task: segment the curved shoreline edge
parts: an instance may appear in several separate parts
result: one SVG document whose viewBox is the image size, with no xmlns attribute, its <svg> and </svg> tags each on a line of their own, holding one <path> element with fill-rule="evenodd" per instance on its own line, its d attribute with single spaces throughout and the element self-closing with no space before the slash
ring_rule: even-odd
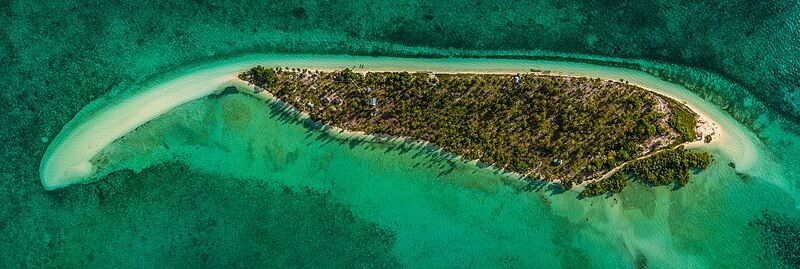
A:
<svg viewBox="0 0 800 269">
<path fill-rule="evenodd" d="M 699 143 L 687 145 L 687 148 L 710 147 L 718 148 L 737 164 L 737 170 L 746 170 L 755 163 L 759 141 L 749 130 L 720 109 L 685 88 L 640 71 L 616 67 L 609 67 L 583 63 L 536 60 L 454 58 L 437 59 L 318 55 L 252 55 L 223 61 L 190 69 L 186 72 L 167 75 L 161 82 L 143 86 L 116 96 L 105 96 L 87 105 L 64 127 L 47 148 L 40 165 L 40 178 L 45 189 L 51 190 L 79 183 L 87 183 L 94 180 L 97 170 L 90 162 L 102 149 L 139 126 L 167 112 L 173 108 L 211 94 L 228 86 L 249 86 L 236 77 L 240 72 L 259 64 L 269 66 L 286 66 L 316 70 L 335 70 L 361 65 L 365 66 L 363 71 L 412 71 L 442 73 L 528 73 L 532 70 L 547 70 L 547 75 L 564 76 L 579 76 L 612 80 L 623 80 L 637 86 L 682 102 L 700 116 L 699 122 L 706 122 L 715 137 L 710 144 Z"/>
</svg>

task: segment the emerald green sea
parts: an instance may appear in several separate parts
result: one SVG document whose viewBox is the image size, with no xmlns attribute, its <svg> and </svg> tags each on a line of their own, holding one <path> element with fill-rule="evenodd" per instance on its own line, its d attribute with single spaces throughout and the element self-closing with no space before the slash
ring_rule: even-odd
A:
<svg viewBox="0 0 800 269">
<path fill-rule="evenodd" d="M 0 267 L 131 268 L 235 267 L 592 268 L 800 268 L 800 112 L 800 1 L 719 1 L 372 1 L 7 1 L 0 3 L 0 77 L 2 81 L 0 187 Z M 679 189 L 631 184 L 621 194 L 578 200 L 576 191 L 560 192 L 545 183 L 528 183 L 498 170 L 461 161 L 435 149 L 404 141 L 383 141 L 327 132 L 273 104 L 240 93 L 206 97 L 183 104 L 133 130 L 100 152 L 108 174 L 94 182 L 48 191 L 42 187 L 39 167 L 47 149 L 99 108 L 114 106 L 160 83 L 195 76 L 200 84 L 213 70 L 235 71 L 256 63 L 343 68 L 360 64 L 379 69 L 507 71 L 534 68 L 567 74 L 625 79 L 682 98 L 718 119 L 732 138 L 718 145 L 696 148 L 714 155 L 712 166 L 692 176 L 691 183 Z"/>
</svg>

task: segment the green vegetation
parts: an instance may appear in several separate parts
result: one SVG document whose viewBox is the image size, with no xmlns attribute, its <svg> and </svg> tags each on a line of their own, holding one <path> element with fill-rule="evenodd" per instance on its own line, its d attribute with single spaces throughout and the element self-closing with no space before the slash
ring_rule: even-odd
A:
<svg viewBox="0 0 800 269">
<path fill-rule="evenodd" d="M 605 194 L 609 192 L 614 193 L 620 193 L 627 184 L 628 179 L 626 174 L 617 172 L 613 174 L 608 178 L 587 184 L 585 188 L 581 193 L 581 197 L 595 196 Z"/>
<path fill-rule="evenodd" d="M 694 152 L 686 150 L 681 145 L 675 149 L 667 150 L 657 153 L 650 157 L 634 161 L 625 166 L 624 171 L 634 177 L 652 185 L 666 185 L 676 183 L 684 187 L 688 182 L 689 178 L 689 172 L 695 169 L 705 169 L 711 163 L 711 158 L 709 154 L 704 152 Z"/>
<path fill-rule="evenodd" d="M 712 136 L 710 135 L 706 135 L 704 138 L 704 143 L 710 143 L 712 140 Z"/>
<path fill-rule="evenodd" d="M 354 72 L 348 68 L 349 69 L 345 69 L 340 72 L 336 79 L 338 82 L 347 84 L 352 82 L 356 82 L 360 81 L 363 77 L 361 74 Z"/>
<path fill-rule="evenodd" d="M 269 88 L 274 86 L 278 79 L 277 73 L 274 69 L 270 68 L 266 68 L 259 65 L 259 66 L 254 67 L 248 72 L 243 73 L 239 75 L 239 78 L 250 82 L 256 86 L 262 88 Z"/>
<path fill-rule="evenodd" d="M 670 100 L 672 112 L 672 117 L 670 117 L 669 122 L 670 126 L 677 130 L 680 135 L 675 141 L 676 145 L 684 142 L 693 141 L 696 136 L 695 128 L 698 116 L 687 107 L 684 105 L 676 102 L 672 100 Z"/>
<path fill-rule="evenodd" d="M 581 194 L 583 197 L 600 195 L 608 192 L 615 193 L 620 192 L 627 182 L 627 178 L 639 181 L 652 186 L 657 186 L 673 184 L 677 186 L 685 186 L 689 180 L 689 172 L 698 169 L 704 169 L 711 163 L 711 157 L 708 153 L 702 152 L 694 152 L 686 150 L 682 145 L 674 149 L 666 149 L 647 157 L 633 161 L 627 164 L 621 169 L 605 179 L 588 184 Z"/>
<path fill-rule="evenodd" d="M 675 101 L 629 84 L 595 79 L 562 77 L 531 74 L 512 75 L 436 74 L 400 72 L 360 73 L 347 69 L 340 72 L 311 72 L 292 69 L 266 69 L 257 67 L 239 76 L 258 86 L 260 82 L 275 81 L 264 89 L 294 108 L 308 114 L 312 120 L 351 131 L 362 131 L 369 134 L 409 137 L 429 142 L 452 153 L 537 179 L 560 180 L 564 189 L 585 180 L 597 178 L 621 164 L 677 143 L 693 136 L 694 114 Z M 614 189 L 624 186 L 625 177 L 615 178 Z M 673 111 L 677 111 L 680 118 L 676 120 Z"/>
</svg>

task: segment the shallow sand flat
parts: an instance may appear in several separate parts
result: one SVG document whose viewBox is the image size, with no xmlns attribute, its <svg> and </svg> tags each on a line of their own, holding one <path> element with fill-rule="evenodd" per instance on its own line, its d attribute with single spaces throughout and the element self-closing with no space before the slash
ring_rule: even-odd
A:
<svg viewBox="0 0 800 269">
<path fill-rule="evenodd" d="M 216 89 L 236 82 L 237 77 L 224 74 L 212 76 L 202 79 L 202 75 L 181 78 L 165 83 L 157 85 L 151 89 L 129 97 L 123 100 L 115 100 L 106 105 L 102 104 L 94 105 L 98 109 L 89 113 L 82 113 L 71 121 L 53 142 L 43 158 L 40 168 L 40 176 L 45 189 L 51 190 L 91 179 L 95 169 L 90 161 L 97 153 L 118 138 L 123 136 L 137 127 L 177 106 L 210 94 Z"/>
<path fill-rule="evenodd" d="M 40 166 L 40 176 L 45 189 L 55 189 L 77 183 L 84 183 L 92 180 L 96 172 L 90 161 L 99 151 L 137 127 L 177 106 L 208 95 L 229 85 L 244 85 L 235 75 L 255 65 L 307 68 L 311 70 L 332 70 L 365 65 L 360 71 L 414 71 L 444 73 L 523 73 L 534 69 L 551 71 L 550 75 L 581 76 L 614 80 L 622 79 L 636 85 L 683 102 L 701 116 L 704 121 L 712 125 L 708 128 L 719 136 L 706 146 L 718 148 L 737 164 L 737 169 L 746 169 L 752 166 L 757 154 L 756 138 L 742 125 L 716 107 L 680 86 L 665 82 L 642 72 L 620 68 L 565 62 L 494 59 L 433 59 L 343 56 L 285 55 L 255 55 L 221 61 L 165 76 L 162 82 L 144 86 L 112 97 L 98 100 L 86 107 L 67 124 L 50 145 Z"/>
</svg>

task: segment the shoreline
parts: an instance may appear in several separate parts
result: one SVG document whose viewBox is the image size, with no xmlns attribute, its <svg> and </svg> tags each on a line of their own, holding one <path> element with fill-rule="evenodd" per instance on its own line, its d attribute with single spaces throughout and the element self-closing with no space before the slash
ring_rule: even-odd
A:
<svg viewBox="0 0 800 269">
<path fill-rule="evenodd" d="M 100 150 L 137 127 L 177 106 L 209 95 L 229 86 L 247 85 L 245 81 L 240 81 L 236 75 L 258 64 L 270 66 L 291 66 L 313 70 L 339 70 L 360 64 L 366 67 L 353 70 L 357 72 L 381 72 L 398 71 L 427 72 L 441 74 L 455 73 L 494 74 L 536 73 L 529 70 L 547 70 L 547 76 L 563 76 L 597 78 L 605 80 L 617 80 L 623 78 L 631 84 L 679 101 L 698 115 L 698 122 L 703 121 L 703 135 L 710 131 L 715 136 L 709 144 L 720 149 L 734 161 L 740 169 L 746 169 L 754 163 L 756 146 L 744 127 L 722 111 L 714 107 L 707 101 L 693 95 L 689 90 L 664 81 L 636 70 L 579 63 L 520 60 L 464 59 L 441 59 L 347 56 L 256 55 L 227 60 L 205 66 L 188 68 L 183 72 L 173 74 L 152 84 L 141 85 L 123 94 L 108 94 L 90 103 L 69 122 L 50 143 L 40 165 L 40 178 L 47 191 L 79 183 L 87 183 L 96 179 L 97 169 L 90 162 Z M 686 148 L 705 147 L 702 138 Z M 734 136 L 729 136 L 726 127 L 736 131 Z M 726 125 L 718 121 L 720 117 L 727 120 Z M 687 100 L 677 95 L 687 95 Z M 652 87 L 646 84 L 659 84 Z M 673 96 L 669 91 L 677 92 Z"/>
</svg>

